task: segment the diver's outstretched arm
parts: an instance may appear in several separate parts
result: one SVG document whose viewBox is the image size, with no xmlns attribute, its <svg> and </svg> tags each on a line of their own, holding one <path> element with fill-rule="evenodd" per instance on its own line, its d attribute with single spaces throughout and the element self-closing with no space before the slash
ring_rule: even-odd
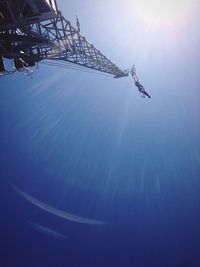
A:
<svg viewBox="0 0 200 267">
<path fill-rule="evenodd" d="M 138 82 L 138 78 L 136 74 L 136 70 L 134 64 L 133 67 L 132 67 L 130 72 L 133 78 L 135 83 Z"/>
<path fill-rule="evenodd" d="M 136 73 L 135 65 L 133 65 L 131 69 L 131 73 Z"/>
</svg>

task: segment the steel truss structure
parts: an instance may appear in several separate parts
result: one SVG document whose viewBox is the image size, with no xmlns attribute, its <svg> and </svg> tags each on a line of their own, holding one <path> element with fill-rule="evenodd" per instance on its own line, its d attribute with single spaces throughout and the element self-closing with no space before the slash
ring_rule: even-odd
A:
<svg viewBox="0 0 200 267">
<path fill-rule="evenodd" d="M 33 66 L 38 62 L 49 59 L 54 60 L 68 62 L 95 70 L 114 75 L 115 78 L 128 76 L 128 71 L 123 71 L 113 63 L 80 34 L 80 31 L 72 26 L 70 22 L 63 17 L 60 11 L 56 10 L 50 5 L 52 1 L 48 4 L 43 0 L 0 0 L 0 72 L 4 70 L 4 66 L 1 64 L 4 58 L 14 59 L 15 66 L 17 69 L 27 66 Z M 57 5 L 53 5 L 57 8 Z"/>
</svg>

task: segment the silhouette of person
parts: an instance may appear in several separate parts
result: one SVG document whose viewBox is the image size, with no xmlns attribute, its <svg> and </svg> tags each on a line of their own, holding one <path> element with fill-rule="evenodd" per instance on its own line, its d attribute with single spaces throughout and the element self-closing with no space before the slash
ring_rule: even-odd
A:
<svg viewBox="0 0 200 267">
<path fill-rule="evenodd" d="M 136 79 L 135 84 L 139 91 L 142 97 L 146 97 L 151 98 L 151 97 L 145 90 L 143 86 L 143 85 L 140 84 L 138 80 L 137 81 Z"/>
<path fill-rule="evenodd" d="M 133 65 L 133 68 L 131 70 L 131 74 L 134 80 L 135 85 L 138 89 L 138 90 L 140 93 L 142 97 L 146 97 L 151 98 L 151 97 L 145 90 L 145 89 L 141 83 L 140 85 L 140 81 L 139 83 L 138 78 L 136 74 L 135 68 Z"/>
</svg>

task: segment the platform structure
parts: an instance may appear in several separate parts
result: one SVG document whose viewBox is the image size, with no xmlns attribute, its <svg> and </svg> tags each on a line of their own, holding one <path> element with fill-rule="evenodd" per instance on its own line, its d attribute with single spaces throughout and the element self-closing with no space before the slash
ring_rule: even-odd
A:
<svg viewBox="0 0 200 267">
<path fill-rule="evenodd" d="M 26 70 L 33 67 L 39 62 L 45 60 L 64 62 L 74 64 L 113 75 L 116 78 L 128 76 L 128 71 L 123 71 L 104 55 L 80 33 L 80 25 L 73 27 L 70 22 L 71 21 L 66 20 L 57 7 L 57 4 L 55 0 L 0 0 L 0 73 L 3 74 L 9 73 L 5 65 L 5 59 L 9 59 L 13 60 L 13 72 L 17 70 L 20 71 Z"/>
</svg>

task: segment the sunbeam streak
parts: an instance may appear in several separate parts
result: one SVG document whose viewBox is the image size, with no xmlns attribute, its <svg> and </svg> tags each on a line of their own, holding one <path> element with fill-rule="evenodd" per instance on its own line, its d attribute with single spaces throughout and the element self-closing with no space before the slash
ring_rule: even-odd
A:
<svg viewBox="0 0 200 267">
<path fill-rule="evenodd" d="M 61 233 L 58 232 L 48 227 L 35 223 L 34 223 L 30 221 L 27 222 L 34 228 L 34 229 L 43 234 L 53 238 L 62 239 L 66 239 L 67 237 Z"/>
</svg>

